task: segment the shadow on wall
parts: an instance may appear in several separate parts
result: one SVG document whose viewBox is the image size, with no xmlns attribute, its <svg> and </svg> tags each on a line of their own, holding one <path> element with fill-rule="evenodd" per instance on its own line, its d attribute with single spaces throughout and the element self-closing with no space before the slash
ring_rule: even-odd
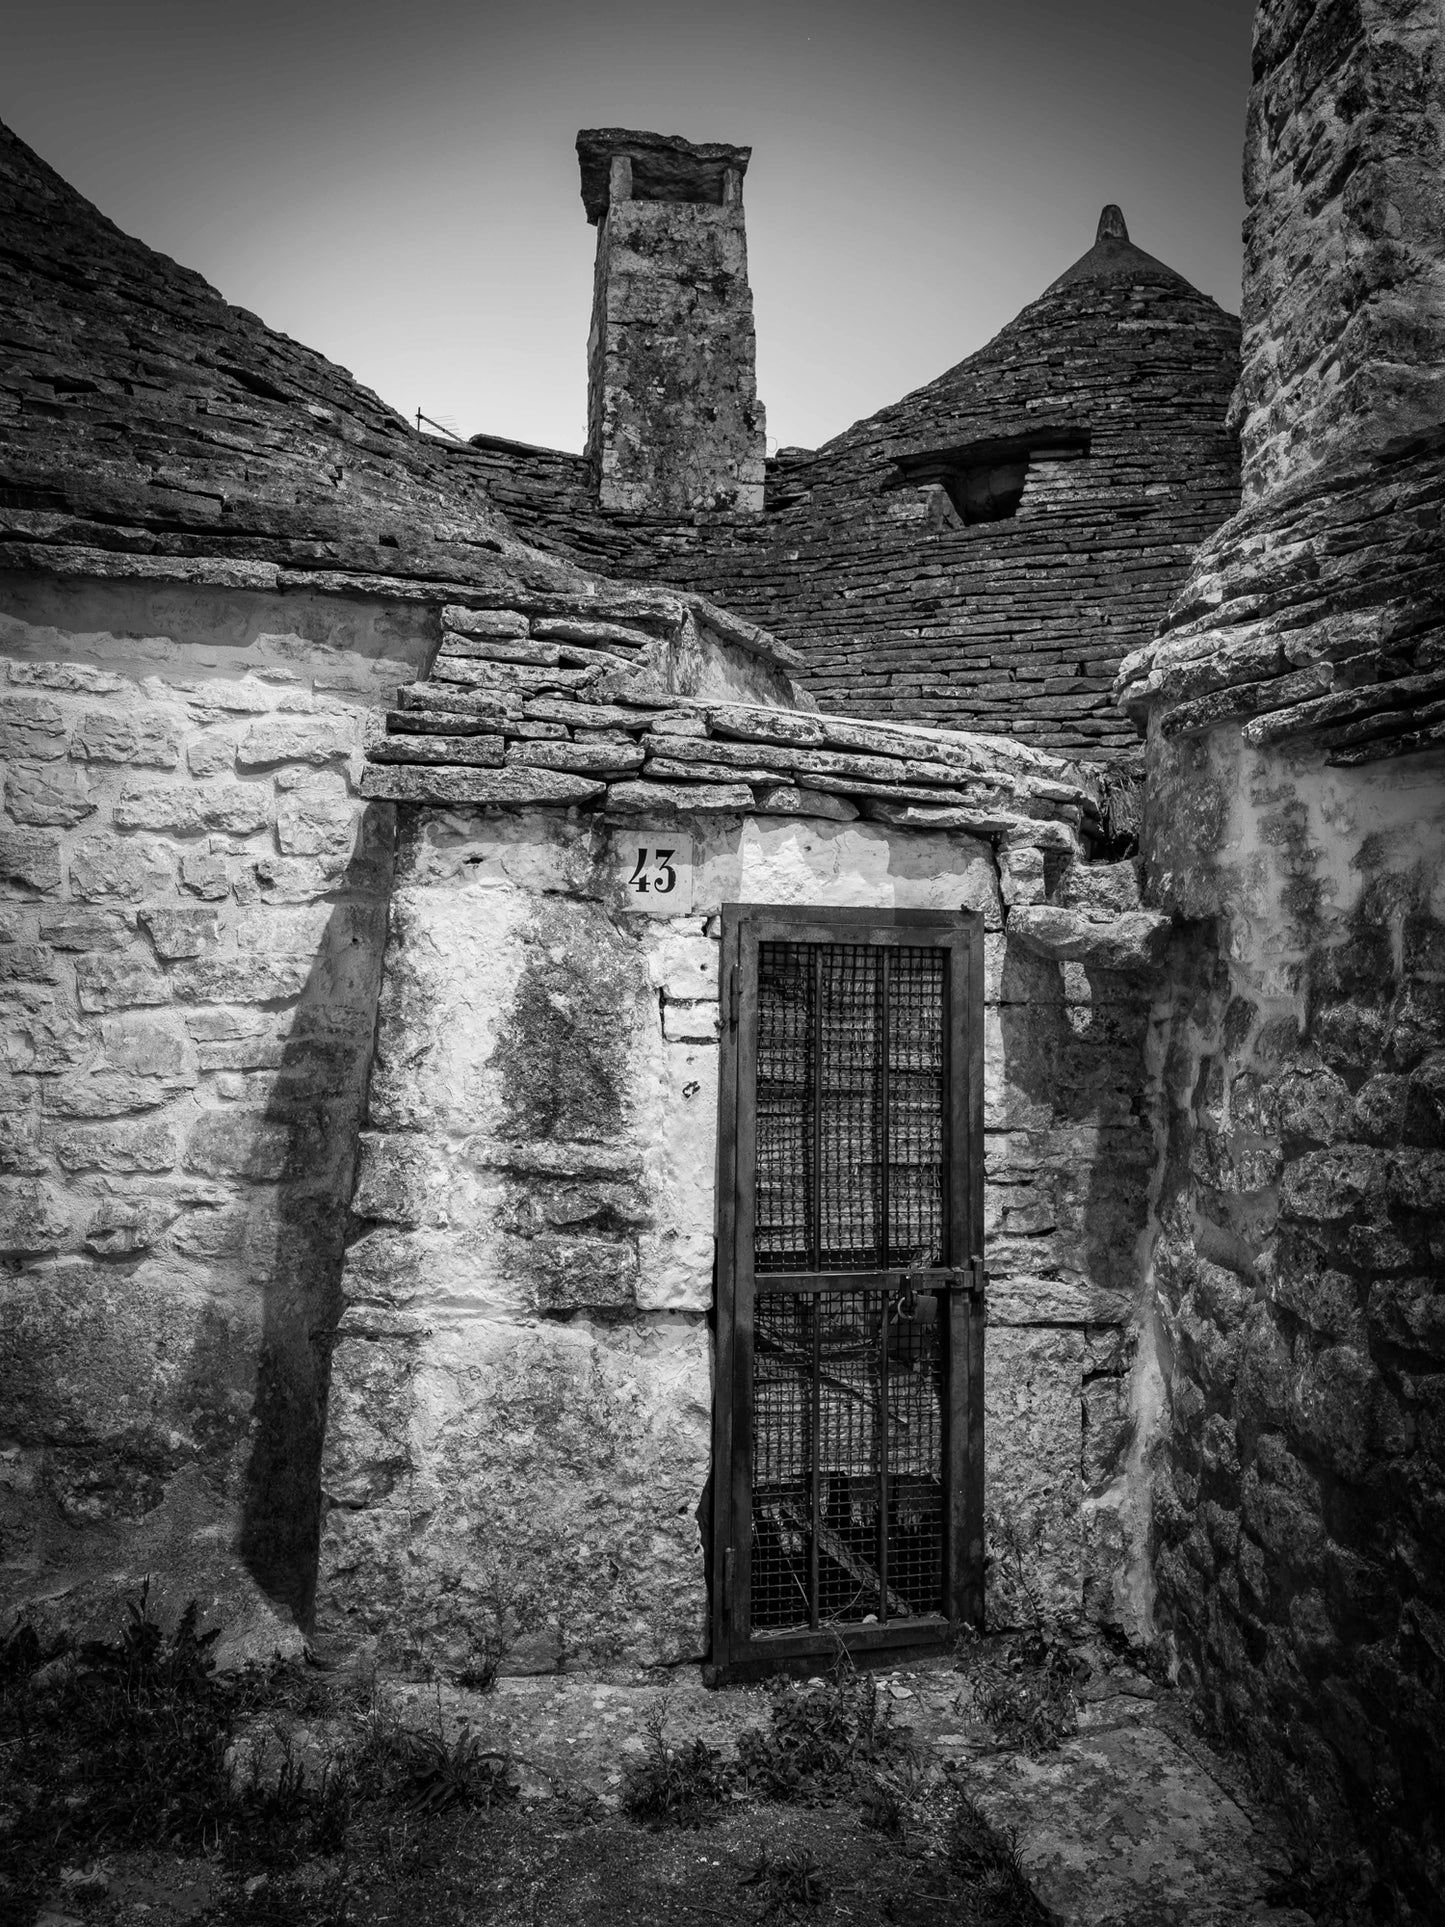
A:
<svg viewBox="0 0 1445 1927">
<path fill-rule="evenodd" d="M 369 804 L 360 822 L 353 859 L 336 887 L 344 899 L 332 906 L 276 1066 L 270 1097 L 260 1113 L 232 1121 L 225 1111 L 216 1112 L 218 1134 L 237 1129 L 250 1132 L 240 1167 L 245 1178 L 277 1188 L 255 1195 L 247 1227 L 248 1268 L 263 1281 L 262 1326 L 257 1360 L 250 1453 L 245 1472 L 239 1549 L 248 1572 L 267 1595 L 309 1628 L 314 1612 L 321 1513 L 321 1459 L 332 1348 L 342 1307 L 341 1276 L 350 1222 L 358 1135 L 366 1108 L 383 953 L 378 928 L 378 853 L 384 850 L 389 885 L 395 823 L 390 805 Z"/>
<path fill-rule="evenodd" d="M 991 1104 L 988 1152 L 991 1189 L 998 1202 L 990 1233 L 989 1420 L 989 1615 L 994 1623 L 1025 1623 L 1035 1609 L 1089 1614 L 1139 1633 L 1130 1571 L 1144 1553 L 1128 1526 L 1124 1469 L 1132 1438 L 1130 1391 L 1141 1289 L 1139 1242 L 1148 1220 L 1156 1145 L 1149 1117 L 1146 1054 L 1155 985 L 1119 972 L 1046 960 L 1010 940 L 1005 953 L 999 995 L 1002 1083 Z M 1032 1569 L 1043 1593 L 1032 1599 L 1023 1582 Z"/>
</svg>

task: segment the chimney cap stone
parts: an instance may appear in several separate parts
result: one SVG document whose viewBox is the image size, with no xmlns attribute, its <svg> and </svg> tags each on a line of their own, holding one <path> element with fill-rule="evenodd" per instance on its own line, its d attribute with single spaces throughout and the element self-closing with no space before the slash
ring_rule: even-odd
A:
<svg viewBox="0 0 1445 1927">
<path fill-rule="evenodd" d="M 678 136 L 618 128 L 581 129 L 576 142 L 581 174 L 581 192 L 588 221 L 595 226 L 607 212 L 612 159 L 621 155 L 631 162 L 634 199 L 723 205 L 727 199 L 726 176 L 733 171 L 740 183 L 751 156 L 751 147 L 720 143 L 692 143 Z"/>
</svg>

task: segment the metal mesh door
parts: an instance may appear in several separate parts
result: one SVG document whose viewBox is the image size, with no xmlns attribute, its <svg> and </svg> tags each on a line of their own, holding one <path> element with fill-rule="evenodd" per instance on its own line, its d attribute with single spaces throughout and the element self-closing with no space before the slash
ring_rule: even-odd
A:
<svg viewBox="0 0 1445 1927">
<path fill-rule="evenodd" d="M 944 1579 L 944 1307 L 940 1294 L 877 1276 L 948 1266 L 948 1143 L 947 952 L 931 946 L 762 942 L 758 954 L 750 1618 L 755 1631 L 901 1619 L 942 1610 Z"/>
</svg>

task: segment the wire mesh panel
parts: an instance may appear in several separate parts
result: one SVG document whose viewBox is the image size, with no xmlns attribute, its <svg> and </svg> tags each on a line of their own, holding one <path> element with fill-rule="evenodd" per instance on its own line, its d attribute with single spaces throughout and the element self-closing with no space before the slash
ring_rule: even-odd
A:
<svg viewBox="0 0 1445 1927">
<path fill-rule="evenodd" d="M 864 1289 L 760 1292 L 755 1309 L 751 1622 L 755 1632 L 896 1619 L 941 1611 L 943 1586 L 943 1381 L 940 1313 L 935 1293 Z"/>
<path fill-rule="evenodd" d="M 763 941 L 758 952 L 754 1261 L 751 1620 L 755 1632 L 898 1619 L 942 1610 L 944 1533 L 942 1320 L 936 1294 L 884 1284 L 806 1287 L 806 1275 L 922 1269 L 947 1264 L 947 952 L 932 946 Z M 793 1273 L 787 1287 L 769 1289 L 768 1277 Z"/>
<path fill-rule="evenodd" d="M 759 945 L 756 1117 L 757 1156 L 754 1255 L 755 1272 L 870 1271 L 946 1263 L 946 952 L 936 947 L 766 942 Z"/>
</svg>

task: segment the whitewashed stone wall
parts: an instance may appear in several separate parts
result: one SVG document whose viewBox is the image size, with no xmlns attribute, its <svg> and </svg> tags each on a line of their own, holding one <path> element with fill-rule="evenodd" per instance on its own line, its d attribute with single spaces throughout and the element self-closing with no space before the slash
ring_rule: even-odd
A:
<svg viewBox="0 0 1445 1927">
<path fill-rule="evenodd" d="M 310 1606 L 326 1359 L 374 1018 L 394 836 L 392 806 L 362 803 L 357 790 L 365 717 L 425 656 L 419 617 L 332 598 L 263 596 L 165 585 L 0 579 L 0 753 L 4 762 L 0 894 L 0 1494 L 7 1604 L 44 1598 L 74 1623 L 149 1570 L 180 1601 L 192 1591 L 227 1620 L 228 1637 L 269 1639 Z"/>
<path fill-rule="evenodd" d="M 768 816 L 681 819 L 696 855 L 690 912 L 665 919 L 631 915 L 611 831 L 594 817 L 412 809 L 402 824 L 370 1107 L 354 1209 L 364 1225 L 347 1258 L 323 1479 L 327 1503 L 318 1609 L 324 1627 L 461 1672 L 501 1640 L 518 1669 L 701 1656 L 707 1607 L 697 1513 L 709 1469 L 720 906 L 724 901 L 980 910 L 987 936 L 988 1501 L 992 1526 L 989 1609 L 996 1624 L 1017 1621 L 1030 1607 L 1127 1618 L 1142 1558 L 1127 1497 L 1133 1331 L 1154 1147 L 1143 1088 L 1151 996 L 1144 980 L 1044 951 L 1093 956 L 1081 928 L 1116 933 L 1138 912 L 1133 871 L 1115 865 L 1079 878 L 1068 833 L 1035 825 L 1055 847 L 1004 849 L 962 834 Z M 677 842 L 677 820 L 625 826 L 629 843 Z"/>
</svg>

